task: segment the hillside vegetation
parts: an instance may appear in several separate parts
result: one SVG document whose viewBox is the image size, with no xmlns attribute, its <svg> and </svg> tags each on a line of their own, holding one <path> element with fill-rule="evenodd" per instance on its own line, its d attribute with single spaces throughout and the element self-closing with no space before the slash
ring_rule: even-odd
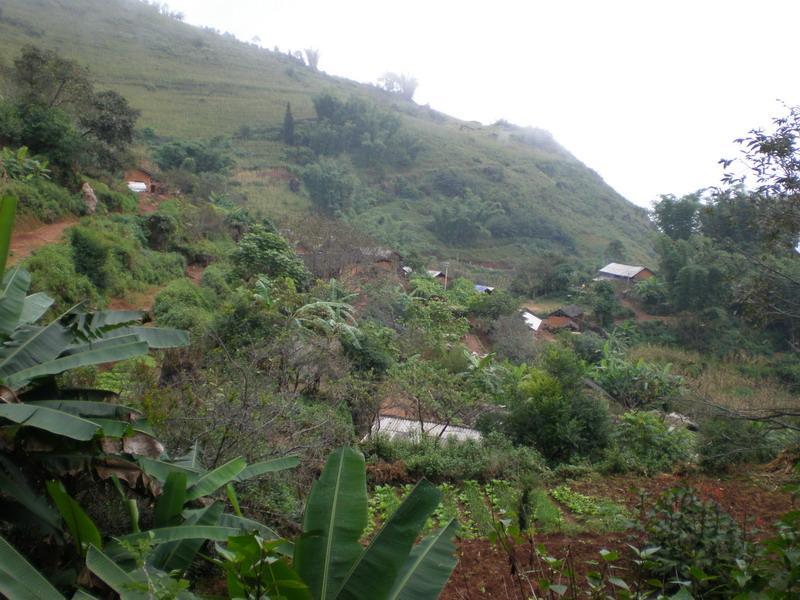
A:
<svg viewBox="0 0 800 600">
<path fill-rule="evenodd" d="M 355 204 L 338 216 L 403 252 L 462 260 L 467 273 L 482 266 L 512 268 L 527 256 L 553 251 L 600 263 L 610 241 L 621 241 L 628 261 L 645 262 L 653 256 L 648 239 L 652 229 L 644 211 L 626 201 L 544 131 L 523 129 L 502 122 L 492 126 L 462 122 L 380 89 L 320 73 L 289 56 L 237 41 L 232 36 L 192 27 L 133 0 L 77 0 L 66 3 L 55 0 L 11 0 L 3 3 L 0 19 L 0 55 L 7 66 L 23 45 L 35 44 L 87 65 L 98 84 L 119 92 L 142 114 L 138 126 L 161 139 L 204 140 L 218 135 L 228 139 L 234 160 L 234 181 L 246 202 L 283 226 L 301 221 L 311 207 L 304 191 L 288 191 L 281 168 L 304 162 L 279 138 L 287 102 L 301 130 L 305 121 L 315 117 L 314 98 L 326 92 L 344 101 L 354 98 L 398 118 L 404 135 L 414 137 L 419 149 L 411 163 L 362 164 L 345 153 L 341 159 L 357 179 Z M 468 191 L 494 210 L 487 229 L 465 244 L 437 236 L 434 222 L 437 211 L 462 203 Z"/>
<path fill-rule="evenodd" d="M 0 101 L 0 598 L 109 598 L 309 600 L 603 598 L 638 599 L 800 598 L 800 513 L 793 511 L 800 488 L 800 106 L 740 139 L 741 158 L 758 187 L 727 174 L 719 187 L 656 202 L 648 251 L 624 232 L 639 215 L 542 131 L 459 123 L 389 93 L 328 78 L 301 62 L 181 25 L 163 7 L 84 1 L 78 18 L 59 2 L 2 5 L 0 20 L 21 47 L 5 58 Z M 181 40 L 214 56 L 228 56 L 272 67 L 294 92 L 265 87 L 262 95 L 280 97 L 270 118 L 222 128 L 211 113 L 189 112 L 174 128 L 156 123 L 157 104 L 135 105 L 116 81 L 131 58 L 113 60 L 118 18 L 147 39 Z M 635 259 L 639 252 L 653 260 L 629 279 L 602 278 L 597 262 Z M 57 52 L 94 27 L 81 56 L 92 61 L 91 40 L 109 40 L 92 69 Z M 120 176 L 133 163 L 158 168 L 154 188 L 135 194 Z M 189 88 L 179 89 L 180 58 L 171 58 L 162 89 L 191 105 Z M 604 222 L 618 237 L 602 235 L 601 198 L 618 201 L 624 218 Z M 151 59 L 138 102 L 163 84 L 157 61 Z M 253 88 L 227 102 L 256 107 Z M 453 256 L 448 274 L 428 271 L 443 256 Z M 583 220 L 598 224 L 594 237 L 581 233 Z"/>
</svg>

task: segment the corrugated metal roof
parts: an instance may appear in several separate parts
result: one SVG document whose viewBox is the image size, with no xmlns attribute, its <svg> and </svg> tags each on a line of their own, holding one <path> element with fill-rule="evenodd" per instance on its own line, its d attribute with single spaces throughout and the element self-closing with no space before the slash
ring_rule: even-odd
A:
<svg viewBox="0 0 800 600">
<path fill-rule="evenodd" d="M 419 421 L 391 416 L 380 415 L 373 423 L 371 430 L 371 435 L 382 434 L 390 439 L 399 438 L 418 438 L 421 434 L 446 439 L 453 438 L 460 441 L 473 440 L 480 440 L 482 436 L 477 430 L 465 427 L 452 425 L 445 426 L 434 422 L 422 422 L 422 429 Z"/>
<path fill-rule="evenodd" d="M 442 276 L 444 276 L 444 273 L 440 271 L 431 270 L 427 270 L 426 272 L 429 276 L 434 278 Z"/>
<path fill-rule="evenodd" d="M 483 293 L 490 293 L 494 291 L 495 289 L 494 287 L 477 284 L 474 287 L 476 291 Z"/>
<path fill-rule="evenodd" d="M 612 262 L 599 270 L 599 274 L 605 274 L 619 277 L 632 278 L 646 267 L 641 266 L 635 266 L 616 263 Z"/>
<path fill-rule="evenodd" d="M 526 311 L 522 313 L 523 318 L 530 329 L 531 329 L 537 332 L 542 323 L 542 320 L 531 313 Z"/>
</svg>

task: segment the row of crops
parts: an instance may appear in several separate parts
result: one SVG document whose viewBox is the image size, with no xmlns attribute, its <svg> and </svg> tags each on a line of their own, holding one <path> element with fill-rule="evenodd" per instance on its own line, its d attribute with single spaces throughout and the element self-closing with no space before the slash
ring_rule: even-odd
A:
<svg viewBox="0 0 800 600">
<path fill-rule="evenodd" d="M 630 516 L 625 508 L 609 500 L 581 494 L 564 485 L 548 490 L 541 488 L 523 489 L 503 480 L 495 480 L 482 484 L 468 479 L 458 486 L 443 484 L 439 486 L 443 493 L 443 500 L 426 525 L 426 530 L 436 529 L 455 517 L 459 520 L 461 538 L 469 539 L 490 537 L 499 521 L 509 519 L 529 530 L 539 533 L 549 533 L 558 531 L 573 532 L 585 530 L 609 531 L 626 529 L 630 524 Z M 369 499 L 369 522 L 366 535 L 372 534 L 396 509 L 413 486 L 408 484 L 403 486 L 379 485 L 373 489 Z"/>
</svg>

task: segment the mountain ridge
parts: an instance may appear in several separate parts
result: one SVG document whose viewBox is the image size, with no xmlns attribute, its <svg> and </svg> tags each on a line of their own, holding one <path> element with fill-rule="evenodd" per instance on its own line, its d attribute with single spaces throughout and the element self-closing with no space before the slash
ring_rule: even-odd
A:
<svg viewBox="0 0 800 600">
<path fill-rule="evenodd" d="M 489 126 L 460 120 L 374 87 L 316 71 L 291 57 L 236 40 L 233 36 L 179 22 L 136 0 L 6 0 L 0 19 L 0 57 L 6 66 L 24 44 L 42 45 L 88 66 L 99 87 L 109 87 L 125 95 L 142 114 L 139 126 L 152 128 L 158 135 L 186 139 L 206 139 L 217 135 L 232 136 L 243 127 L 280 128 L 287 102 L 298 120 L 314 118 L 313 97 L 326 92 L 344 98 L 355 95 L 400 116 L 404 128 L 418 136 L 424 149 L 411 167 L 380 169 L 355 168 L 365 187 L 380 192 L 378 200 L 347 221 L 388 244 L 430 256 L 515 265 L 529 257 L 551 251 L 571 255 L 593 263 L 604 262 L 603 249 L 613 240 L 622 241 L 629 261 L 644 262 L 653 258 L 649 241 L 653 228 L 644 210 L 627 201 L 544 130 L 514 126 L 501 121 Z M 510 226 L 529 219 L 531 234 L 487 237 L 465 247 L 441 242 L 430 229 L 430 217 L 443 200 L 432 179 L 440 173 L 452 173 L 484 200 L 499 203 Z M 272 167 L 289 165 L 286 146 L 275 139 L 236 140 L 233 145 L 240 188 L 255 206 L 274 219 L 301 218 L 311 208 L 307 198 L 286 192 L 275 182 L 257 178 L 256 174 Z M 412 200 L 380 191 L 398 177 L 419 187 L 419 197 Z"/>
</svg>

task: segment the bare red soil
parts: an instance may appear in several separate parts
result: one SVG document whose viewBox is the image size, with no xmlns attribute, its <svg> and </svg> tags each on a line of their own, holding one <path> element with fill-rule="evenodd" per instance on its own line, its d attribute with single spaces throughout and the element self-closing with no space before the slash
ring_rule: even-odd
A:
<svg viewBox="0 0 800 600">
<path fill-rule="evenodd" d="M 12 234 L 12 238 L 10 247 L 11 253 L 9 260 L 10 265 L 16 264 L 29 256 L 36 250 L 45 245 L 55 243 L 60 241 L 65 230 L 77 223 L 77 218 L 72 217 L 55 223 L 44 225 L 36 223 L 31 226 L 24 224 L 16 226 Z"/>
<path fill-rule="evenodd" d="M 764 538 L 772 534 L 774 525 L 782 515 L 795 508 L 795 499 L 782 488 L 790 477 L 793 460 L 783 457 L 764 467 L 756 468 L 746 475 L 717 478 L 699 474 L 666 474 L 651 478 L 624 476 L 599 477 L 571 483 L 572 489 L 583 494 L 611 499 L 626 506 L 635 514 L 642 504 L 649 506 L 664 492 L 675 487 L 692 486 L 703 499 L 715 501 L 757 537 Z M 483 598 L 526 600 L 533 596 L 528 581 L 555 577 L 532 551 L 530 541 L 513 546 L 511 556 L 496 544 L 486 540 L 464 540 L 458 543 L 459 563 L 441 597 L 445 600 L 475 600 Z M 585 581 L 584 574 L 598 567 L 587 562 L 598 560 L 600 549 L 617 550 L 623 557 L 618 566 L 630 570 L 632 557 L 626 544 L 642 547 L 642 534 L 633 529 L 625 532 L 564 534 L 560 533 L 535 536 L 533 545 L 542 544 L 550 556 L 569 560 L 569 565 L 575 572 L 578 585 Z M 527 572 L 529 577 L 519 577 L 514 573 Z M 626 570 L 618 572 L 625 579 Z M 568 585 L 569 581 L 552 581 Z"/>
</svg>

